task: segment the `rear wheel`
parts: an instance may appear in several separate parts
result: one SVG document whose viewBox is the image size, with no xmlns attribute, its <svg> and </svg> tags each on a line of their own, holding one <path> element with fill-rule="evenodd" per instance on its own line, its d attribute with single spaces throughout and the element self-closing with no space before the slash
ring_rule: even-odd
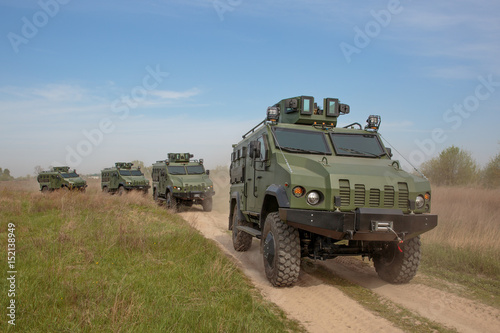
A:
<svg viewBox="0 0 500 333">
<path fill-rule="evenodd" d="M 109 188 L 106 186 L 105 185 L 102 189 L 102 192 L 105 193 L 109 193 Z"/>
<path fill-rule="evenodd" d="M 298 230 L 282 222 L 277 212 L 269 214 L 266 218 L 265 225 L 263 231 L 262 246 L 262 250 L 266 275 L 273 286 L 280 287 L 292 286 L 298 279 L 300 268 L 300 242 Z"/>
<path fill-rule="evenodd" d="M 47 186 L 43 186 L 41 190 L 41 192 L 45 194 L 46 192 L 47 194 L 49 190 Z"/>
<path fill-rule="evenodd" d="M 390 283 L 397 284 L 408 283 L 416 274 L 418 269 L 421 256 L 420 245 L 421 247 L 420 236 L 418 236 L 406 241 L 400 245 L 402 252 L 398 249 L 398 242 L 386 242 L 382 251 L 374 256 L 374 266 L 380 278 Z"/>
<path fill-rule="evenodd" d="M 236 205 L 235 205 L 233 213 L 232 224 L 232 236 L 233 246 L 236 251 L 243 252 L 247 251 L 250 249 L 252 242 L 252 236 L 244 231 L 238 230 L 237 226 L 251 226 L 251 224 L 246 221 L 243 221 L 238 218 L 238 209 Z"/>
</svg>

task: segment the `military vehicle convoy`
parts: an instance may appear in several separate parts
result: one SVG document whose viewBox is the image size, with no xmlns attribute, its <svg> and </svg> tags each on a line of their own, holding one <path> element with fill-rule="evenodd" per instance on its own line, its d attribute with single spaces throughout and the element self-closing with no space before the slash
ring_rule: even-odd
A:
<svg viewBox="0 0 500 333">
<path fill-rule="evenodd" d="M 59 167 L 54 167 L 49 171 L 43 171 L 37 176 L 37 180 L 39 183 L 41 192 L 46 193 L 44 192 L 53 191 L 59 189 L 76 190 L 85 191 L 87 185 L 86 181 L 81 178 L 76 172 L 76 170 L 70 171 L 70 168 L 67 166 L 63 166 Z"/>
<path fill-rule="evenodd" d="M 133 168 L 133 163 L 117 162 L 114 167 L 108 168 L 101 170 L 101 188 L 103 192 L 112 194 L 116 193 L 120 195 L 129 191 L 141 191 L 147 194 L 150 188 L 149 181 L 145 177 L 140 168 Z"/>
<path fill-rule="evenodd" d="M 358 122 L 339 128 L 336 121 L 340 115 L 349 113 L 350 107 L 334 98 L 324 98 L 322 110 L 310 96 L 300 96 L 282 100 L 267 109 L 267 118 L 244 135 L 242 141 L 234 145 L 231 157 L 230 175 L 231 179 L 229 225 L 235 250 L 246 251 L 250 249 L 253 237 L 259 238 L 267 279 L 275 286 L 291 286 L 298 280 L 301 258 L 325 260 L 339 256 L 362 256 L 371 259 L 380 278 L 391 283 L 406 283 L 415 276 L 420 262 L 420 234 L 430 230 L 437 225 L 437 216 L 429 214 L 431 207 L 431 190 L 429 182 L 425 179 L 405 172 L 397 160 L 392 160 L 391 150 L 383 145 L 378 131 L 381 120 L 379 116 L 369 115 L 365 128 Z"/>
<path fill-rule="evenodd" d="M 181 205 L 190 207 L 194 204 L 198 204 L 202 205 L 204 211 L 211 212 L 213 203 L 212 198 L 215 194 L 212 182 L 209 177 L 209 170 L 205 171 L 203 164 L 203 159 L 195 160 L 190 159 L 195 156 L 189 153 L 168 153 L 168 159 L 157 161 L 153 166 L 152 177 L 153 185 L 153 197 L 155 201 L 161 204 L 165 204 L 169 209 L 175 209 Z"/>
</svg>

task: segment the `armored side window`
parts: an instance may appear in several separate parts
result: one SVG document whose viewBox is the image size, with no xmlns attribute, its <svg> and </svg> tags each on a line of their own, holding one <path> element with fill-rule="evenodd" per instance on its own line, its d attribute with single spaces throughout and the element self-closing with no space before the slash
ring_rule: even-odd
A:
<svg viewBox="0 0 500 333">
<path fill-rule="evenodd" d="M 258 140 L 260 143 L 260 160 L 264 161 L 268 160 L 269 156 L 268 157 L 269 147 L 267 137 L 266 133 L 265 135 L 264 133 L 262 136 L 258 138 Z"/>
</svg>

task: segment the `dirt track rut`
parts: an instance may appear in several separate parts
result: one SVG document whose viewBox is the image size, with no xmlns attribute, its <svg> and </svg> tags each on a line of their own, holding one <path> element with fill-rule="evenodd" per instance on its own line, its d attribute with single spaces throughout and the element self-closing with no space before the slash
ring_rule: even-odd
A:
<svg viewBox="0 0 500 333">
<path fill-rule="evenodd" d="M 274 288 L 268 282 L 265 276 L 258 240 L 254 240 L 250 250 L 243 253 L 234 251 L 230 234 L 227 230 L 229 214 L 217 212 L 206 213 L 194 208 L 179 214 L 188 222 L 197 229 L 207 238 L 214 240 L 223 250 L 234 258 L 244 272 L 261 292 L 265 298 L 281 307 L 289 316 L 301 322 L 309 332 L 402 332 L 390 322 L 373 314 L 332 286 L 326 285 L 311 275 L 301 271 L 298 283 L 292 288 Z M 413 312 L 449 327 L 453 327 L 460 332 L 497 332 L 500 325 L 500 310 L 423 285 L 414 283 L 403 285 L 394 285 L 388 284 L 379 279 L 373 269 L 364 265 L 360 261 L 347 258 L 337 258 L 337 259 L 320 263 L 334 274 L 367 288 Z"/>
</svg>

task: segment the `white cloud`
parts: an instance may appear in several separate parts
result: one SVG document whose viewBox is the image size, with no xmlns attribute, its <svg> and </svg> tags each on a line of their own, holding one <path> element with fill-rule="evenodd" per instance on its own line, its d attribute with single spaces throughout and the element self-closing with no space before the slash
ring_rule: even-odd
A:
<svg viewBox="0 0 500 333">
<path fill-rule="evenodd" d="M 160 90 L 156 90 L 149 92 L 149 96 L 150 95 L 157 97 L 161 99 L 172 99 L 176 100 L 179 99 L 183 99 L 195 96 L 200 94 L 201 92 L 198 88 L 193 88 L 185 91 L 176 91 Z"/>
</svg>

